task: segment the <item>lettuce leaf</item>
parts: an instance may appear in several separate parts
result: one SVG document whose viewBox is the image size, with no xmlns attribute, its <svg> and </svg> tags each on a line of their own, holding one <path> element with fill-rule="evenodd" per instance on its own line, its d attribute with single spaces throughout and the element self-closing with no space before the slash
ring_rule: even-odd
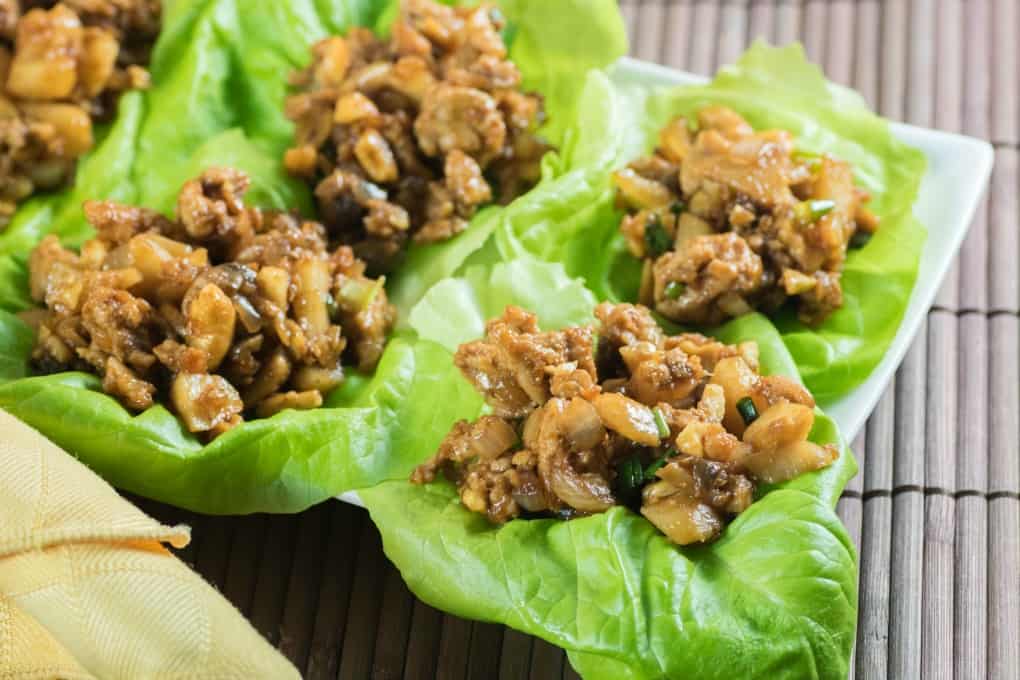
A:
<svg viewBox="0 0 1020 680">
<path fill-rule="evenodd" d="M 448 350 L 405 334 L 391 343 L 373 377 L 354 375 L 315 412 L 283 412 L 269 419 L 249 422 L 207 445 L 186 431 L 162 405 L 134 416 L 100 391 L 97 377 L 76 373 L 26 378 L 33 334 L 14 314 L 32 307 L 27 284 L 27 258 L 32 247 L 46 234 L 56 233 L 67 246 L 78 246 L 93 233 L 81 214 L 82 201 L 111 198 L 172 213 L 180 185 L 209 165 L 229 165 L 248 171 L 253 181 L 248 203 L 311 213 L 310 191 L 283 171 L 281 159 L 292 138 L 292 126 L 283 113 L 288 73 L 307 63 L 312 42 L 356 25 L 384 28 L 396 12 L 397 0 L 299 0 L 253 4 L 239 0 L 178 0 L 165 3 L 164 29 L 152 55 L 153 88 L 123 96 L 115 123 L 97 132 L 97 147 L 80 163 L 73 189 L 28 200 L 0 238 L 0 406 L 31 424 L 121 488 L 182 507 L 211 513 L 294 512 L 347 490 L 406 475 L 422 456 L 434 449 L 456 419 L 476 415 L 481 403 L 453 367 Z M 551 4 L 522 0 L 498 2 L 508 21 L 507 39 L 511 55 L 522 70 L 526 85 L 545 95 L 549 122 L 543 132 L 556 146 L 569 147 L 569 127 L 589 69 L 606 66 L 627 50 L 622 18 L 611 0 L 568 0 Z M 486 220 L 499 220 L 507 209 L 495 207 L 480 213 L 466 232 L 453 241 L 459 256 L 436 261 L 429 252 L 412 252 L 403 271 L 408 280 L 435 282 L 453 271 L 486 242 Z M 428 288 L 398 296 L 405 315 Z M 512 209 L 527 212 L 527 195 Z M 589 20 L 574 22 L 583 11 Z M 565 162 L 550 156 L 549 165 Z"/>
<path fill-rule="evenodd" d="M 733 66 L 724 68 L 709 85 L 664 88 L 630 81 L 616 72 L 611 82 L 590 82 L 576 122 L 570 154 L 589 156 L 584 184 L 560 187 L 562 205 L 574 207 L 576 214 L 550 223 L 541 219 L 505 220 L 493 233 L 502 257 L 511 258 L 525 253 L 565 263 L 569 275 L 582 277 L 600 299 L 635 300 L 641 272 L 637 262 L 628 253 L 617 228 L 621 214 L 614 209 L 608 173 L 655 147 L 659 129 L 675 115 L 690 114 L 709 104 L 724 104 L 742 113 L 755 128 L 779 127 L 793 132 L 799 149 L 812 153 L 829 153 L 853 163 L 858 183 L 873 195 L 871 206 L 881 219 L 881 228 L 865 248 L 850 251 L 842 279 L 845 305 L 817 328 L 804 327 L 787 308 L 773 318 L 808 387 L 823 405 L 849 392 L 867 377 L 885 353 L 897 331 L 915 281 L 926 232 L 911 213 L 927 163 L 922 153 L 894 139 L 886 122 L 870 112 L 858 94 L 827 82 L 818 68 L 807 61 L 799 44 L 777 49 L 758 42 Z"/>
<path fill-rule="evenodd" d="M 418 486 L 395 480 L 358 492 L 381 532 L 385 550 L 418 598 L 456 615 L 505 624 L 566 648 L 572 664 L 586 678 L 846 678 L 856 619 L 855 550 L 832 509 L 857 466 L 831 420 L 819 413 L 811 437 L 816 442 L 837 444 L 843 453 L 832 467 L 765 490 L 763 496 L 725 530 L 721 538 L 708 546 L 676 548 L 642 517 L 624 508 L 573 521 L 517 520 L 497 528 L 460 505 L 453 487 L 445 483 Z M 410 314 L 414 330 L 451 348 L 481 333 L 484 320 L 498 314 L 507 303 L 527 304 L 540 294 L 563 305 L 536 305 L 543 328 L 591 321 L 590 294 L 556 265 L 520 260 L 488 268 L 476 267 L 433 288 Z M 764 372 L 797 376 L 796 367 L 774 326 L 762 316 L 752 313 L 717 330 L 725 342 L 758 341 Z"/>
</svg>

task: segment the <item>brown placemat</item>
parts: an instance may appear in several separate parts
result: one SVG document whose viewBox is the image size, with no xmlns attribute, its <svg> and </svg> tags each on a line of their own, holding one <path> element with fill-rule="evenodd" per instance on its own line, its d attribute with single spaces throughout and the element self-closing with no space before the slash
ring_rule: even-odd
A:
<svg viewBox="0 0 1020 680">
<path fill-rule="evenodd" d="M 838 509 L 860 553 L 860 612 L 853 678 L 991 678 L 1010 680 L 1020 677 L 1020 367 L 1020 205 L 1020 50 L 1020 13 L 1017 0 L 649 0 L 622 2 L 634 56 L 706 75 L 733 59 L 757 36 L 778 44 L 799 39 L 832 80 L 853 86 L 886 117 L 986 138 L 995 144 L 996 162 L 992 184 L 959 257 L 895 379 L 854 444 L 863 471 L 850 483 Z M 333 502 L 290 517 L 205 518 L 143 501 L 144 508 L 164 520 L 190 522 L 195 540 L 182 556 L 226 594 L 309 678 L 519 678 L 576 678 L 560 649 L 507 628 L 449 617 L 416 600 L 382 553 L 378 534 L 361 509 Z"/>
</svg>

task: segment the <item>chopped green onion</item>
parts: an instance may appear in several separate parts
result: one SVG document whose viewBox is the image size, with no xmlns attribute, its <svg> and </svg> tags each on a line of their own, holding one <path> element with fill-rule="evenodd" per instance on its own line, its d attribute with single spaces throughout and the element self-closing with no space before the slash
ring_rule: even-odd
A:
<svg viewBox="0 0 1020 680">
<path fill-rule="evenodd" d="M 793 155 L 794 159 L 804 163 L 812 172 L 816 172 L 822 166 L 822 159 L 818 156 L 806 151 L 795 151 Z"/>
<path fill-rule="evenodd" d="M 653 213 L 646 221 L 644 235 L 644 242 L 647 250 L 652 257 L 657 257 L 667 251 L 671 244 L 671 239 L 662 224 L 661 220 L 658 215 Z"/>
<path fill-rule="evenodd" d="M 667 438 L 670 433 L 670 429 L 664 417 L 658 408 L 653 408 L 653 414 L 658 433 L 660 438 Z"/>
<path fill-rule="evenodd" d="M 677 200 L 671 204 L 670 209 L 674 215 L 678 215 L 682 213 L 686 209 L 686 205 L 682 200 Z"/>
<path fill-rule="evenodd" d="M 336 300 L 332 294 L 327 293 L 325 297 L 325 301 L 329 317 L 331 320 L 335 320 L 339 312 L 339 306 Z"/>
<path fill-rule="evenodd" d="M 854 233 L 849 242 L 849 248 L 863 248 L 871 239 L 873 234 L 859 230 Z"/>
<path fill-rule="evenodd" d="M 756 420 L 759 416 L 757 409 L 751 397 L 744 397 L 737 401 L 736 407 L 738 412 L 746 425 L 749 425 Z"/>
<path fill-rule="evenodd" d="M 342 304 L 345 308 L 356 312 L 366 309 L 372 302 L 378 293 L 384 288 L 385 276 L 377 279 L 349 279 L 342 284 L 338 291 L 338 304 Z"/>
<path fill-rule="evenodd" d="M 620 495 L 624 497 L 633 497 L 640 489 L 644 482 L 644 471 L 639 459 L 635 456 L 624 460 L 617 468 L 618 479 L 617 479 Z"/>
<path fill-rule="evenodd" d="M 684 283 L 676 281 L 671 281 L 665 286 L 664 293 L 667 298 L 673 300 L 677 299 L 686 292 L 686 286 Z"/>
<path fill-rule="evenodd" d="M 827 199 L 813 199 L 798 203 L 794 208 L 795 215 L 798 220 L 803 223 L 811 223 L 816 221 L 830 212 L 834 209 L 835 205 L 834 201 Z"/>
<path fill-rule="evenodd" d="M 644 477 L 646 482 L 654 481 L 657 471 L 665 465 L 670 457 L 676 455 L 676 451 L 672 449 L 668 449 L 661 457 L 655 460 L 646 467 L 644 471 Z"/>
</svg>

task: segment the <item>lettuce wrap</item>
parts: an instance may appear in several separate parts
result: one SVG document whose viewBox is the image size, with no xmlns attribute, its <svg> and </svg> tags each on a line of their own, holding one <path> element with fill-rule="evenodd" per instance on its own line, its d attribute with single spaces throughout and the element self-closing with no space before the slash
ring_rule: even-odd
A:
<svg viewBox="0 0 1020 680">
<path fill-rule="evenodd" d="M 78 372 L 28 378 L 33 333 L 14 315 L 33 306 L 28 294 L 27 261 L 31 249 L 45 234 L 56 233 L 66 246 L 77 247 L 93 233 L 80 211 L 86 199 L 111 199 L 172 213 L 180 185 L 210 165 L 235 166 L 253 178 L 248 204 L 311 211 L 310 191 L 283 171 L 282 155 L 292 141 L 292 126 L 284 115 L 288 73 L 307 64 L 314 41 L 359 24 L 384 32 L 396 14 L 397 0 L 301 0 L 251 3 L 240 0 L 179 0 L 164 3 L 164 27 L 151 59 L 152 89 L 123 96 L 114 125 L 99 132 L 97 146 L 79 166 L 74 188 L 60 194 L 36 197 L 24 204 L 0 239 L 0 406 L 33 426 L 120 488 L 193 510 L 211 513 L 295 512 L 337 494 L 405 474 L 393 461 L 423 455 L 436 447 L 452 422 L 477 408 L 479 400 L 452 370 L 447 350 L 405 332 L 392 340 L 373 376 L 350 373 L 347 383 L 328 397 L 324 408 L 306 412 L 285 411 L 269 419 L 250 421 L 207 445 L 184 429 L 175 416 L 159 404 L 135 416 L 101 391 L 98 377 Z M 627 50 L 622 18 L 612 0 L 569 0 L 553 3 L 508 0 L 498 3 L 507 19 L 506 41 L 524 77 L 524 87 L 544 94 L 549 122 L 542 132 L 556 147 L 568 146 L 579 97 L 589 70 L 607 66 Z M 404 316 L 430 285 L 454 272 L 464 258 L 434 257 L 429 248 L 413 249 L 402 271 L 400 306 Z M 487 208 L 455 242 L 468 255 L 485 242 L 486 220 L 525 219 L 542 210 L 527 193 L 508 208 Z M 571 170 L 567 161 L 549 158 L 560 172 Z M 550 201 L 548 191 L 534 199 L 540 207 Z"/>
<path fill-rule="evenodd" d="M 856 619 L 855 551 L 833 508 L 845 483 L 857 469 L 833 422 L 818 412 L 810 438 L 817 443 L 837 443 L 842 453 L 833 466 L 760 491 L 756 502 L 725 529 L 719 540 L 704 546 L 677 548 L 640 515 L 623 508 L 571 521 L 518 519 L 498 527 L 461 506 L 454 487 L 444 481 L 418 487 L 400 479 L 358 492 L 382 534 L 385 551 L 419 599 L 460 616 L 506 624 L 565 648 L 574 667 L 586 678 L 846 678 Z M 501 313 L 506 304 L 534 305 L 543 328 L 592 322 L 592 294 L 564 274 L 561 265 L 518 260 L 489 267 L 475 266 L 433 288 L 412 311 L 410 321 L 417 333 L 452 352 L 458 344 L 481 335 L 485 320 Z M 752 313 L 716 330 L 721 340 L 731 343 L 755 339 L 761 351 L 762 372 L 797 376 L 796 366 L 774 326 L 762 316 Z M 483 412 L 479 401 L 471 418 Z M 394 469 L 411 469 L 403 460 Z M 557 304 L 534 304 L 553 299 Z"/>
</svg>

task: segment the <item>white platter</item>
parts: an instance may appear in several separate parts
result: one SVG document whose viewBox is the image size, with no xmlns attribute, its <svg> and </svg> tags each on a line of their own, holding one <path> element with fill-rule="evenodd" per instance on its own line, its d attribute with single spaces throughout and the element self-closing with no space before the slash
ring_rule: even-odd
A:
<svg viewBox="0 0 1020 680">
<path fill-rule="evenodd" d="M 921 258 L 918 279 L 899 329 L 885 356 L 866 381 L 844 397 L 825 405 L 825 411 L 837 422 L 844 437 L 849 442 L 856 436 L 890 381 L 926 315 L 972 220 L 980 198 L 989 180 L 994 158 L 992 146 L 979 139 L 893 122 L 891 126 L 896 138 L 924 152 L 929 162 L 913 212 L 929 232 Z M 644 83 L 655 86 L 703 83 L 706 79 L 697 75 L 630 58 L 623 58 L 615 65 L 612 78 L 622 81 Z M 356 493 L 350 492 L 338 497 L 345 502 L 361 505 Z"/>
</svg>

